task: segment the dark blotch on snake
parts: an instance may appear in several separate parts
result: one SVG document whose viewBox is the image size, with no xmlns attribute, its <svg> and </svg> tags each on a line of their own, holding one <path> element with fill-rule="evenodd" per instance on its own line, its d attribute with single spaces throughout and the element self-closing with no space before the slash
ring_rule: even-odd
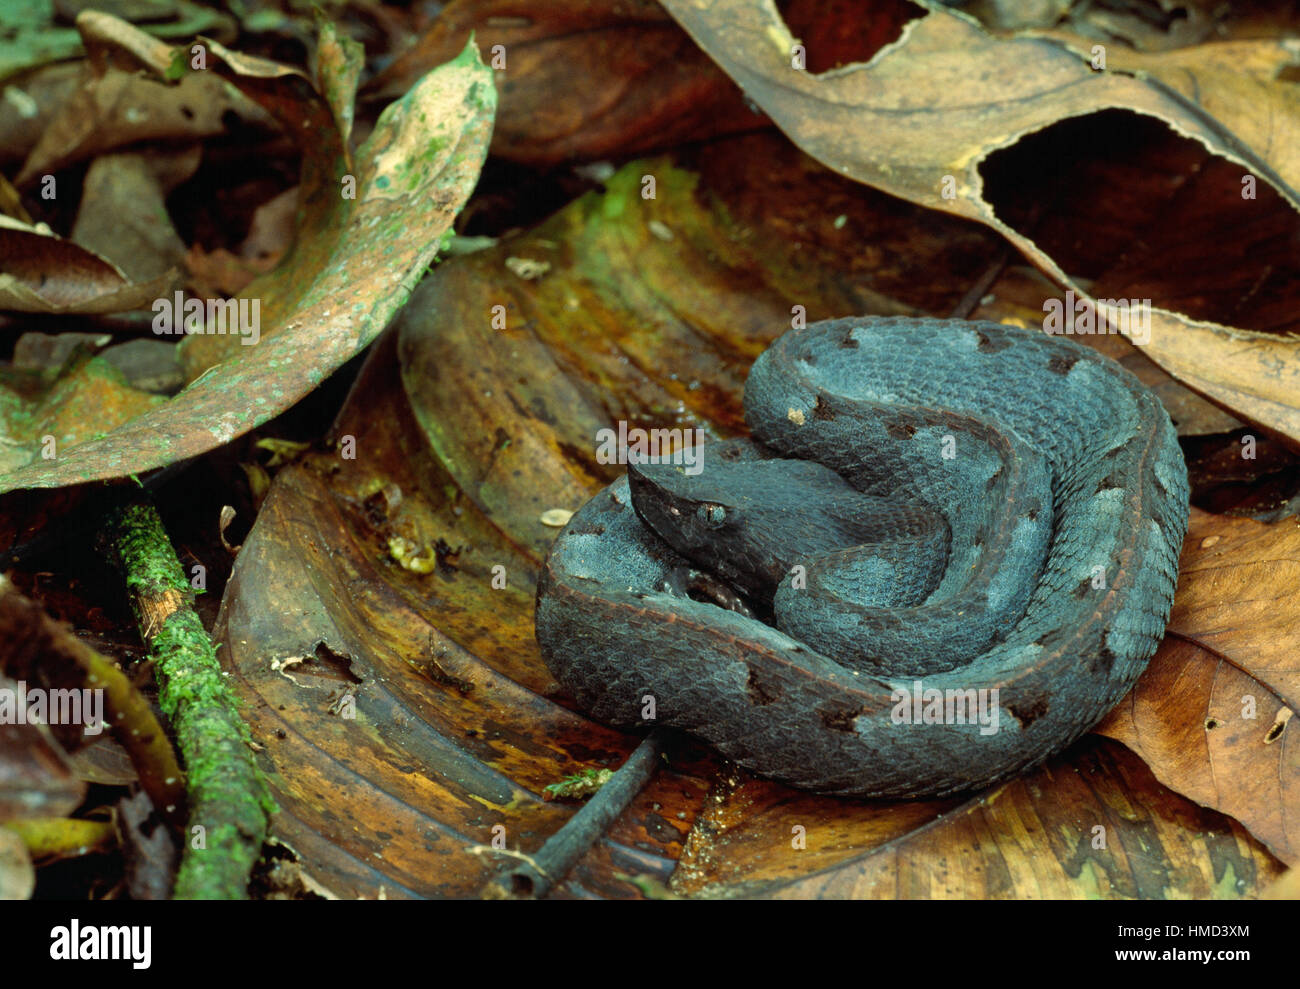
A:
<svg viewBox="0 0 1300 989">
<path fill-rule="evenodd" d="M 1039 697 L 1031 700 L 1017 702 L 1015 705 L 1002 704 L 1003 708 L 1015 718 L 1023 730 L 1028 728 L 1047 713 L 1048 709 L 1047 698 Z"/>
<path fill-rule="evenodd" d="M 996 341 L 981 331 L 976 330 L 975 333 L 977 340 L 977 348 L 979 351 L 991 354 L 996 353 L 1004 349 L 1011 344 L 1005 339 Z"/>
<path fill-rule="evenodd" d="M 748 671 L 746 689 L 750 702 L 756 706 L 765 706 L 780 700 L 782 696 L 780 690 L 770 685 L 766 685 L 761 682 L 755 670 L 751 667 Z"/>
<path fill-rule="evenodd" d="M 839 710 L 822 708 L 818 711 L 818 715 L 825 726 L 833 731 L 850 732 L 854 731 L 854 722 L 860 713 L 858 709 Z"/>
</svg>

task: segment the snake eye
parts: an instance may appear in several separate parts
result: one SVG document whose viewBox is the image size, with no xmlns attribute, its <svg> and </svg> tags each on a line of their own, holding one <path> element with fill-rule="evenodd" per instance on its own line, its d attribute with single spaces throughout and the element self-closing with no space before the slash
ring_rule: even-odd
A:
<svg viewBox="0 0 1300 989">
<path fill-rule="evenodd" d="M 704 503 L 697 508 L 697 517 L 701 523 L 710 528 L 717 528 L 725 523 L 727 515 L 725 507 L 721 505 L 712 503 Z"/>
</svg>

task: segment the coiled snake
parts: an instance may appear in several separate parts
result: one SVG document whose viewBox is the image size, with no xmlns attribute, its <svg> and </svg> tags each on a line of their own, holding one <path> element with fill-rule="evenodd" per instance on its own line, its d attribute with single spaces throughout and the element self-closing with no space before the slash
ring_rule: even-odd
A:
<svg viewBox="0 0 1300 989">
<path fill-rule="evenodd" d="M 553 545 L 538 585 L 536 633 L 549 669 L 585 710 L 611 725 L 664 724 L 686 730 L 753 771 L 805 789 L 844 796 L 895 797 L 948 794 L 1005 778 L 1063 748 L 1099 721 L 1131 687 L 1160 643 L 1171 606 L 1188 514 L 1188 477 L 1171 422 L 1157 398 L 1117 363 L 1073 341 L 991 323 L 897 318 L 829 320 L 785 333 L 757 359 L 745 384 L 745 416 L 755 439 L 705 445 L 698 474 L 670 464 L 637 464 L 578 511 Z"/>
</svg>

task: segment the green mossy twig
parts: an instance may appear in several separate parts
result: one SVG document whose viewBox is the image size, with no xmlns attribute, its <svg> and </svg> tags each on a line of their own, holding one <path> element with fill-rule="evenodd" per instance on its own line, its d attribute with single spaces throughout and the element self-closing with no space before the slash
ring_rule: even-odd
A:
<svg viewBox="0 0 1300 989">
<path fill-rule="evenodd" d="M 123 572 L 142 635 L 154 660 L 161 707 L 173 726 L 186 769 L 190 814 L 174 894 L 177 899 L 244 899 L 250 872 L 261 852 L 274 806 L 268 787 L 253 758 L 248 729 L 240 715 L 236 699 L 227 689 L 214 647 L 191 603 L 192 591 L 154 506 L 141 500 L 123 509 L 109 532 L 112 549 Z"/>
</svg>

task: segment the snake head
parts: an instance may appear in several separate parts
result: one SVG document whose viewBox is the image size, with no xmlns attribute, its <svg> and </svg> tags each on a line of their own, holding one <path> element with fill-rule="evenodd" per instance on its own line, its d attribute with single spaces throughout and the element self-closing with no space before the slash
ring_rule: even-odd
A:
<svg viewBox="0 0 1300 989">
<path fill-rule="evenodd" d="M 718 483 L 703 475 L 688 475 L 680 466 L 642 463 L 628 465 L 628 476 L 633 506 L 641 520 L 662 539 L 680 553 L 692 555 L 702 547 L 715 544 L 744 522 L 735 499 L 729 498 Z"/>
</svg>

